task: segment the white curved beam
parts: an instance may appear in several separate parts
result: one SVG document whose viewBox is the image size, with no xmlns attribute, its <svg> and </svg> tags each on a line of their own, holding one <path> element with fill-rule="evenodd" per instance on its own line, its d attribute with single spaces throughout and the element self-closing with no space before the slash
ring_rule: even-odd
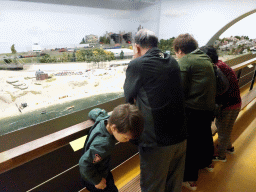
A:
<svg viewBox="0 0 256 192">
<path fill-rule="evenodd" d="M 254 13 L 256 13 L 256 9 L 252 10 L 238 17 L 230 22 L 222 28 L 210 39 L 206 45 L 213 45 L 216 39 L 218 39 L 221 34 L 223 33 L 232 26 L 239 21 L 250 15 Z"/>
</svg>

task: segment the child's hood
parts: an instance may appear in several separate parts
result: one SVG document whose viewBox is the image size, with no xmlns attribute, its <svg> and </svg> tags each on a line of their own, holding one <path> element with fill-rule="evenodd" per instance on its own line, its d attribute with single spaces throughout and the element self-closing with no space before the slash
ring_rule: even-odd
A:
<svg viewBox="0 0 256 192">
<path fill-rule="evenodd" d="M 94 120 L 95 122 L 98 121 L 105 119 L 109 116 L 107 112 L 106 111 L 106 110 L 100 108 L 96 108 L 92 110 L 91 110 L 88 115 L 90 119 Z"/>
</svg>

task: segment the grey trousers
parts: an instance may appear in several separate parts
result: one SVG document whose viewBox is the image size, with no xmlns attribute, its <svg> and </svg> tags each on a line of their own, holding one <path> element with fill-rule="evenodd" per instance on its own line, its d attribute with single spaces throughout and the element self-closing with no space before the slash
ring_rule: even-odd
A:
<svg viewBox="0 0 256 192">
<path fill-rule="evenodd" d="M 215 122 L 218 132 L 218 151 L 219 155 L 221 158 L 225 158 L 226 156 L 226 149 L 232 147 L 231 138 L 232 129 L 236 119 L 240 111 L 240 107 L 239 109 L 223 110 L 220 113 L 216 118 L 216 122 Z"/>
<path fill-rule="evenodd" d="M 163 147 L 139 147 L 140 157 L 141 181 L 140 179 L 141 191 L 144 192 L 181 192 L 184 173 L 185 164 L 186 146 L 186 139 L 184 141 L 174 145 Z"/>
</svg>

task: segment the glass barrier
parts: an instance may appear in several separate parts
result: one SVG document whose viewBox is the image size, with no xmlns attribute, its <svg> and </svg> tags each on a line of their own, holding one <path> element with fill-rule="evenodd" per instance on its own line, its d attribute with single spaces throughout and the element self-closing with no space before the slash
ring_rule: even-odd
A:
<svg viewBox="0 0 256 192">
<path fill-rule="evenodd" d="M 228 29 L 221 35 L 219 39 L 215 41 L 214 45 L 218 50 L 219 59 L 225 61 L 230 66 L 234 66 L 245 61 L 252 59 L 256 57 L 256 39 L 253 33 L 255 27 L 251 24 L 255 19 L 256 15 L 255 13 L 248 16 L 236 23 Z M 251 64 L 246 67 L 241 71 L 236 71 L 236 75 L 240 76 L 239 84 L 240 88 L 245 86 L 249 86 L 254 76 L 255 64 Z"/>
<path fill-rule="evenodd" d="M 35 2 L 1 1 L 0 22 L 1 27 L 0 48 L 0 135 L 6 134 L 13 131 L 88 108 L 123 96 L 123 85 L 125 77 L 125 70 L 133 55 L 132 40 L 138 29 L 145 28 L 154 31 L 159 38 L 159 49 L 175 57 L 172 42 L 179 33 L 190 33 L 195 36 L 195 31 L 201 23 L 196 23 L 199 18 L 207 12 L 198 12 L 197 6 L 191 7 L 191 3 L 176 1 L 159 0 L 125 1 L 111 0 L 106 2 L 100 0 L 87 2 L 81 5 L 81 1 L 63 2 L 67 5 L 46 3 L 42 0 Z M 218 51 L 220 57 L 224 62 L 243 55 L 250 57 L 256 53 L 256 39 L 252 36 L 247 36 L 247 32 L 251 31 L 253 26 L 248 24 L 253 22 L 249 19 L 256 16 L 251 15 L 236 24 L 226 31 L 214 44 Z M 216 14 L 214 10 L 220 7 L 219 3 L 212 3 L 210 15 Z M 236 25 L 244 30 L 244 34 L 234 34 L 238 30 L 234 29 Z M 240 22 L 245 23 L 248 18 L 247 26 L 239 26 Z M 209 6 L 206 1 L 202 1 L 205 6 Z M 203 39 L 205 43 L 210 37 Z M 201 35 L 202 30 L 196 31 Z M 204 38 L 199 35 L 196 39 Z"/>
<path fill-rule="evenodd" d="M 139 29 L 146 27 L 154 31 L 159 31 L 155 24 L 160 18 L 148 19 L 152 11 L 156 16 L 159 12 L 159 5 L 156 10 L 153 3 L 142 3 L 139 7 L 131 7 L 134 3 L 128 1 L 124 4 L 119 9 L 102 4 L 89 7 L 68 5 L 5 1 L 1 6 L 0 18 L 1 24 L 4 28 L 1 33 L 0 41 L 1 45 L 0 52 L 0 135 L 2 135 L 39 123 L 85 109 L 123 96 L 123 87 L 125 76 L 125 70 L 133 55 L 132 44 L 132 38 Z M 141 26 L 141 21 L 146 22 L 145 26 Z"/>
</svg>

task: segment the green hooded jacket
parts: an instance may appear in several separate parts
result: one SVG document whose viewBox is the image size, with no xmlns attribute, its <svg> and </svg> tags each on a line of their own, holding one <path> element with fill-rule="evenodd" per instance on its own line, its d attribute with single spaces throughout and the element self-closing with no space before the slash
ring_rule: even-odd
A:
<svg viewBox="0 0 256 192">
<path fill-rule="evenodd" d="M 178 61 L 180 67 L 182 82 L 184 90 L 185 96 L 185 107 L 200 110 L 214 111 L 215 107 L 216 85 L 216 79 L 212 63 L 209 57 L 199 49 L 196 50 L 182 57 Z"/>
<path fill-rule="evenodd" d="M 89 118 L 95 121 L 94 125 L 91 129 L 89 133 L 85 142 L 84 149 L 84 153 L 79 161 L 79 168 L 82 178 L 86 181 L 90 182 L 95 185 L 99 184 L 102 178 L 106 178 L 110 170 L 109 166 L 111 154 L 114 148 L 116 141 L 113 135 L 110 135 L 106 127 L 109 116 L 106 111 L 102 109 L 97 108 L 89 111 Z"/>
</svg>

